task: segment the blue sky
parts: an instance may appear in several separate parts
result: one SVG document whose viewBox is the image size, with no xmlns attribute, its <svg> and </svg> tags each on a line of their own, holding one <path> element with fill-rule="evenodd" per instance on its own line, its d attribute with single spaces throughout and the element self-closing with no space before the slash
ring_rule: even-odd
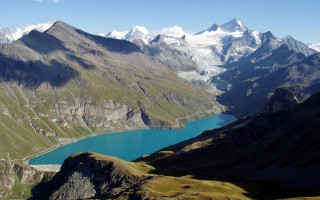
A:
<svg viewBox="0 0 320 200">
<path fill-rule="evenodd" d="M 1 0 L 0 24 L 0 28 L 11 26 L 17 27 L 21 27 L 27 24 L 33 24 L 45 22 L 54 19 L 61 20 L 83 30 L 92 33 L 107 33 L 112 30 L 126 31 L 135 25 L 146 26 L 149 31 L 157 31 L 163 28 L 178 25 L 188 32 L 198 32 L 209 27 L 215 23 L 221 24 L 234 18 L 238 18 L 247 26 L 251 29 L 262 32 L 270 30 L 278 37 L 282 37 L 290 35 L 299 40 L 306 43 L 320 43 L 320 0 Z"/>
</svg>

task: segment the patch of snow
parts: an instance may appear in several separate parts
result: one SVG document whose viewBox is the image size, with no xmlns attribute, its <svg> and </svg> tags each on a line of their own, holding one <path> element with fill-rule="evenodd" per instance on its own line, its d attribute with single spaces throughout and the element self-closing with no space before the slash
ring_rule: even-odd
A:
<svg viewBox="0 0 320 200">
<path fill-rule="evenodd" d="M 105 36 L 107 37 L 117 39 L 123 39 L 123 37 L 129 32 L 127 31 L 120 31 L 122 32 L 118 31 L 112 30 L 114 31 L 112 31 Z"/>
<path fill-rule="evenodd" d="M 189 81 L 193 81 L 191 80 L 201 77 L 201 76 L 202 75 L 197 72 L 193 70 L 194 71 L 184 72 L 179 72 L 178 75 L 179 77 L 185 79 Z"/>
<path fill-rule="evenodd" d="M 320 43 L 316 43 L 318 44 L 312 44 L 308 45 L 308 47 L 318 52 L 320 52 Z"/>
<path fill-rule="evenodd" d="M 257 44 L 261 44 L 261 34 L 257 31 L 252 31 L 252 34 L 255 39 Z"/>
<path fill-rule="evenodd" d="M 177 26 L 173 26 L 175 27 L 164 28 L 161 30 L 161 34 L 168 36 L 180 38 L 186 34 L 181 27 Z"/>
<path fill-rule="evenodd" d="M 205 68 L 204 68 L 201 73 L 199 73 L 193 70 L 194 71 L 186 72 L 182 72 L 178 73 L 178 76 L 185 79 L 190 81 L 195 80 L 201 80 L 205 82 L 211 81 L 210 80 L 212 76 L 214 76 L 218 75 L 226 71 L 226 68 L 215 66 L 209 66 Z"/>
<path fill-rule="evenodd" d="M 165 37 L 167 38 L 164 38 L 163 42 L 165 42 L 167 44 L 176 44 L 180 46 L 181 44 L 181 42 L 175 38 L 169 37 Z"/>
</svg>

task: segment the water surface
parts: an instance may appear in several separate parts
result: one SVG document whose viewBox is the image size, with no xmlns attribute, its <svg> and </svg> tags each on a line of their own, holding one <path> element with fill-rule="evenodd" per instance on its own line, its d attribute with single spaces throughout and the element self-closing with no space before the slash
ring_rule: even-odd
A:
<svg viewBox="0 0 320 200">
<path fill-rule="evenodd" d="M 140 130 L 126 131 L 95 136 L 62 146 L 52 151 L 34 158 L 29 161 L 30 165 L 39 164 L 63 164 L 64 159 L 75 153 L 90 151 L 108 155 L 115 156 L 124 160 L 129 161 L 137 158 L 143 155 L 149 154 L 168 146 L 196 136 L 206 130 L 220 127 L 230 123 L 236 120 L 235 116 L 224 114 L 219 114 L 217 115 L 199 120 L 186 123 L 186 128 L 178 130 Z"/>
</svg>

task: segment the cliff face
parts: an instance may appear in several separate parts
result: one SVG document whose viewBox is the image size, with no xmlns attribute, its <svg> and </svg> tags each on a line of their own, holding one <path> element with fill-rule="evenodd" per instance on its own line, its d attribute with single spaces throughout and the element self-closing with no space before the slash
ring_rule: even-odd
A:
<svg viewBox="0 0 320 200">
<path fill-rule="evenodd" d="M 137 187 L 145 182 L 146 178 L 141 176 L 141 173 L 126 165 L 125 162 L 115 158 L 109 157 L 105 157 L 108 159 L 99 159 L 104 157 L 97 154 L 84 153 L 84 154 L 75 155 L 66 159 L 61 169 L 53 179 L 53 180 L 46 185 L 43 186 L 39 192 L 38 196 L 42 198 L 59 199 L 72 199 L 95 198 L 109 198 L 121 194 L 130 189 Z"/>
<path fill-rule="evenodd" d="M 3 158 L 0 162 L 0 199 L 26 199 L 31 197 L 31 188 L 43 181 L 49 180 L 53 173 L 43 172 L 39 171 L 29 166 L 22 165 L 18 164 L 14 164 L 9 161 Z"/>
<path fill-rule="evenodd" d="M 14 186 L 15 182 L 15 179 L 13 173 L 13 169 L 9 162 L 8 162 L 5 160 L 1 160 L 0 163 L 0 186 L 1 184 L 0 191 L 0 198 L 4 198 L 9 196 L 12 194 L 12 190 Z"/>
</svg>

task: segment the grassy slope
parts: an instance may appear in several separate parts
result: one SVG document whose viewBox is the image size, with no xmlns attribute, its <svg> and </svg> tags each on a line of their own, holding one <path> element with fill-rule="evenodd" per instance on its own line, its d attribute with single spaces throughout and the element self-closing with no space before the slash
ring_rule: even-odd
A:
<svg viewBox="0 0 320 200">
<path fill-rule="evenodd" d="M 105 104 L 111 100 L 117 103 L 119 108 L 124 105 L 132 109 L 136 115 L 140 115 L 140 109 L 144 111 L 152 121 L 152 125 L 169 126 L 176 124 L 176 118 L 182 117 L 192 114 L 206 111 L 220 105 L 215 103 L 213 95 L 197 88 L 179 78 L 171 71 L 160 65 L 154 64 L 149 58 L 138 52 L 127 54 L 107 51 L 105 47 L 78 33 L 66 25 L 60 25 L 52 29 L 50 34 L 63 41 L 66 49 L 55 49 L 54 44 L 49 43 L 45 45 L 50 51 L 44 54 L 38 48 L 43 48 L 42 41 L 36 38 L 26 37 L 23 42 L 19 41 L 13 44 L 3 45 L 0 53 L 6 55 L 15 52 L 12 57 L 36 64 L 26 64 L 25 69 L 36 67 L 40 61 L 46 65 L 43 70 L 49 69 L 48 74 L 35 76 L 35 80 L 44 76 L 50 76 L 50 70 L 55 69 L 57 64 L 63 71 L 68 65 L 77 75 L 60 86 L 52 86 L 50 82 L 43 82 L 34 89 L 23 85 L 23 76 L 16 81 L 1 81 L 0 86 L 0 139 L 0 153 L 10 153 L 11 159 L 20 159 L 24 157 L 44 150 L 62 141 L 67 141 L 94 133 L 98 133 L 121 130 L 132 128 L 138 128 L 127 124 L 125 117 L 110 120 L 111 112 L 96 114 L 101 108 L 106 109 Z M 80 51 L 89 52 L 95 50 L 103 55 L 94 55 Z M 63 33 L 72 32 L 73 37 L 65 36 L 59 36 Z M 100 123 L 108 121 L 109 125 L 100 127 Z M 20 73 L 29 75 L 35 71 L 26 71 Z M 54 80 L 61 81 L 59 76 L 53 75 Z M 17 61 L 12 61 L 7 65 L 11 67 Z M 41 37 L 45 38 L 49 37 L 46 32 Z M 89 108 L 94 111 L 84 114 Z M 86 44 L 81 47 L 83 40 Z M 89 119 L 85 123 L 83 118 Z M 79 40 L 73 41 L 74 37 Z"/>
<path fill-rule="evenodd" d="M 249 199 L 246 195 L 246 191 L 239 187 L 231 183 L 208 180 L 197 180 L 187 176 L 181 177 L 173 177 L 160 175 L 151 174 L 155 170 L 153 167 L 142 162 L 127 162 L 114 157 L 93 153 L 90 157 L 94 157 L 97 160 L 103 160 L 112 161 L 117 168 L 121 168 L 122 173 L 126 173 L 127 176 L 131 176 L 150 177 L 147 181 L 134 190 L 135 193 L 145 195 L 146 193 L 148 197 L 152 199 L 221 199 Z M 116 199 L 126 199 L 128 194 L 124 193 Z"/>
</svg>

